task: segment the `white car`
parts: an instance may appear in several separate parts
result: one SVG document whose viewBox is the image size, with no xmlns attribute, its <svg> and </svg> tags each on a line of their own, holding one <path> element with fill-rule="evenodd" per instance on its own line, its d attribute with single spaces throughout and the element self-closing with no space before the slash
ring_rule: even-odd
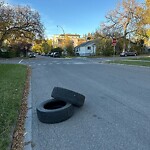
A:
<svg viewBox="0 0 150 150">
<path fill-rule="evenodd" d="M 133 52 L 126 51 L 121 53 L 120 54 L 121 57 L 132 56 L 137 56 L 137 52 L 133 51 L 135 52 Z"/>
</svg>

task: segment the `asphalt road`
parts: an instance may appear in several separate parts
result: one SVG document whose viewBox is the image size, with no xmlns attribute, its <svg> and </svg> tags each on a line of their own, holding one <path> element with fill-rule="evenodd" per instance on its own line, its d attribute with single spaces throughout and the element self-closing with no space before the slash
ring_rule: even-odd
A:
<svg viewBox="0 0 150 150">
<path fill-rule="evenodd" d="M 38 59 L 22 60 L 20 64 L 26 64 L 32 67 L 31 88 L 30 92 L 32 103 L 32 141 L 31 143 L 33 150 L 150 150 L 150 68 L 110 64 L 103 63 L 104 59 L 94 59 L 78 58 L 70 59 L 36 58 Z M 56 124 L 45 124 L 40 122 L 37 117 L 36 108 L 41 102 L 51 98 L 51 93 L 54 86 L 58 86 L 70 89 L 84 94 L 86 98 L 84 106 L 81 108 L 75 108 L 75 113 L 69 120 Z"/>
</svg>

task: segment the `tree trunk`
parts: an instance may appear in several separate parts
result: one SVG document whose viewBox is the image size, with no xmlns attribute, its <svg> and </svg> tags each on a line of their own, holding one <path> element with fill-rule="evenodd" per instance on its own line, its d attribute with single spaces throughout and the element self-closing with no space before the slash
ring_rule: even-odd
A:
<svg viewBox="0 0 150 150">
<path fill-rule="evenodd" d="M 127 51 L 126 50 L 126 41 L 127 29 L 127 23 L 124 27 L 124 31 L 123 42 L 123 52 Z"/>
<path fill-rule="evenodd" d="M 6 33 L 7 32 L 3 33 L 0 39 L 0 48 L 1 48 L 5 38 Z"/>
<path fill-rule="evenodd" d="M 1 49 L 3 41 L 4 40 L 0 40 L 0 49 Z"/>
<path fill-rule="evenodd" d="M 123 39 L 123 52 L 127 51 L 126 50 L 126 36 L 124 36 Z"/>
</svg>

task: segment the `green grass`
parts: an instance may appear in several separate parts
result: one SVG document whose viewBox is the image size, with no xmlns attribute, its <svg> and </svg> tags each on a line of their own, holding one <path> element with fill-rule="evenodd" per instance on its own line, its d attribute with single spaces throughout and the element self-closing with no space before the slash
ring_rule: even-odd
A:
<svg viewBox="0 0 150 150">
<path fill-rule="evenodd" d="M 146 61 L 150 61 L 150 57 L 141 57 L 139 58 L 130 58 L 127 60 L 141 60 Z"/>
<path fill-rule="evenodd" d="M 12 136 L 13 128 L 15 127 L 18 116 L 20 110 L 20 106 L 22 98 L 23 92 L 24 87 L 27 74 L 27 67 L 22 65 L 8 64 L 0 64 L 0 150 L 7 150 L 10 145 Z"/>
<path fill-rule="evenodd" d="M 116 61 L 111 61 L 107 63 L 114 63 L 121 64 L 132 65 L 141 66 L 145 66 L 150 67 L 150 62 L 146 62 L 142 61 L 144 62 L 140 61 L 136 61 L 130 60 L 132 61 L 128 60 L 114 60 Z"/>
</svg>

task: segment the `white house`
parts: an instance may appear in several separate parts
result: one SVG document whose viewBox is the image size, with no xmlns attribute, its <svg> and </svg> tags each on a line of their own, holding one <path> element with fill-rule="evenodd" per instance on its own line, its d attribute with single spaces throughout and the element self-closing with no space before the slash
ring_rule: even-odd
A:
<svg viewBox="0 0 150 150">
<path fill-rule="evenodd" d="M 96 45 L 94 40 L 90 41 L 88 41 L 77 46 L 76 46 L 74 50 L 75 50 L 75 54 L 79 56 L 89 56 L 97 54 L 96 53 Z"/>
</svg>

